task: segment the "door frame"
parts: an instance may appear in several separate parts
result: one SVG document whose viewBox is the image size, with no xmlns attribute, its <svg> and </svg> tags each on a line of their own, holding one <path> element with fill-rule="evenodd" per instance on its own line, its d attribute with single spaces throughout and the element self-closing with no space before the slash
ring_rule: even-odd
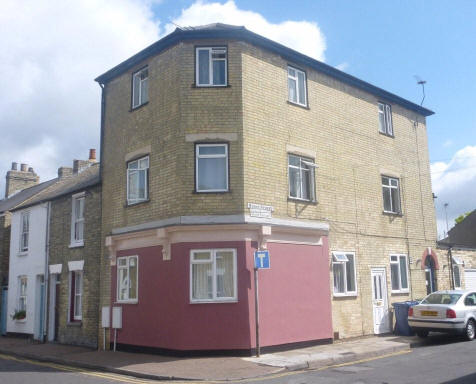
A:
<svg viewBox="0 0 476 384">
<path fill-rule="evenodd" d="M 387 333 L 391 331 L 389 319 L 389 303 L 387 281 L 386 267 L 371 267 L 370 281 L 371 285 L 371 295 L 372 315 L 374 334 L 380 334 Z M 375 295 L 374 288 L 373 280 L 374 272 L 382 275 L 382 299 L 384 302 L 384 311 L 385 309 L 384 321 L 386 321 L 386 327 L 383 331 L 377 327 L 375 319 L 374 300 Z"/>
</svg>

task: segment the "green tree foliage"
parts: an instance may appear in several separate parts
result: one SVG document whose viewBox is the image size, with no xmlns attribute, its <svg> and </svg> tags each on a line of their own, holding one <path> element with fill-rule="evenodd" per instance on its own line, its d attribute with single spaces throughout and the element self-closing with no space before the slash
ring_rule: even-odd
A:
<svg viewBox="0 0 476 384">
<path fill-rule="evenodd" d="M 463 214 L 462 214 L 455 219 L 455 223 L 458 224 L 462 222 L 468 215 L 472 213 L 472 211 L 468 212 L 467 212 Z"/>
</svg>

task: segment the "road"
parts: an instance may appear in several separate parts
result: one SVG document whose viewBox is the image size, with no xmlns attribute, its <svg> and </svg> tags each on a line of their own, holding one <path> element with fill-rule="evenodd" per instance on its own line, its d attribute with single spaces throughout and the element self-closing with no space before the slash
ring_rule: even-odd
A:
<svg viewBox="0 0 476 384">
<path fill-rule="evenodd" d="M 415 348 L 410 352 L 399 353 L 387 357 L 372 359 L 350 364 L 344 364 L 322 369 L 297 372 L 286 372 L 265 378 L 242 381 L 242 383 L 273 384 L 281 383 L 292 384 L 318 384 L 322 383 L 331 384 L 402 384 L 406 383 L 431 384 L 441 383 L 450 384 L 476 384 L 476 341 L 470 342 L 463 342 L 455 337 L 434 337 L 424 346 Z M 0 384 L 107 384 L 116 383 L 149 384 L 154 382 L 147 380 L 106 373 L 92 371 L 46 363 L 35 362 L 2 355 L 0 359 Z"/>
</svg>

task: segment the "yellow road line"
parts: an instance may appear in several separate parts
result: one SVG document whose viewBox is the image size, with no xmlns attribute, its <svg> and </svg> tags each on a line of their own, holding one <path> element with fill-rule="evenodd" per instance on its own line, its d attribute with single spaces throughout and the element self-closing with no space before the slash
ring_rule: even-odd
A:
<svg viewBox="0 0 476 384">
<path fill-rule="evenodd" d="M 210 384 L 235 383 L 256 382 L 275 379 L 294 375 L 301 374 L 304 372 L 314 372 L 346 366 L 359 364 L 389 357 L 411 353 L 411 350 L 405 350 L 403 351 L 395 352 L 379 356 L 328 366 L 316 368 L 311 368 L 295 371 L 288 371 L 254 378 L 233 380 L 212 380 L 188 381 L 170 380 L 175 384 Z M 35 365 L 48 367 L 64 371 L 82 374 L 95 377 L 116 381 L 134 384 L 150 384 L 157 381 L 131 377 L 119 374 L 109 373 L 89 370 L 53 363 L 30 360 L 2 354 L 0 354 L 0 359 L 12 360 L 31 364 Z"/>
</svg>

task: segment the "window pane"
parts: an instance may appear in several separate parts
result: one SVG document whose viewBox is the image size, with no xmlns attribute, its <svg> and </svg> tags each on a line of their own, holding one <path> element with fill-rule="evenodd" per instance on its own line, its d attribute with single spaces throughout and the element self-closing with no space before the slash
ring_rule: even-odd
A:
<svg viewBox="0 0 476 384">
<path fill-rule="evenodd" d="M 385 111 L 386 123 L 387 133 L 391 135 L 393 135 L 392 119 L 391 112 L 391 107 L 390 105 L 386 105 Z"/>
<path fill-rule="evenodd" d="M 214 60 L 213 63 L 213 84 L 216 85 L 225 85 L 225 69 L 226 71 L 225 65 L 225 61 L 223 60 Z"/>
<path fill-rule="evenodd" d="M 193 260 L 197 261 L 202 260 L 211 261 L 211 253 L 208 251 L 204 252 L 194 252 L 193 255 Z"/>
<path fill-rule="evenodd" d="M 118 279 L 119 291 L 118 289 L 119 296 L 118 300 L 127 300 L 128 298 L 128 281 L 127 268 L 120 268 L 118 272 Z"/>
<path fill-rule="evenodd" d="M 135 161 L 128 163 L 128 169 L 138 169 L 138 165 L 139 163 L 137 159 L 136 161 Z"/>
<path fill-rule="evenodd" d="M 234 261 L 233 252 L 226 252 L 222 251 L 216 253 L 216 275 L 217 283 L 216 281 L 217 291 L 217 297 L 234 297 L 234 276 L 233 267 Z"/>
<path fill-rule="evenodd" d="M 296 76 L 296 71 L 293 69 L 288 67 L 288 75 L 294 77 Z"/>
<path fill-rule="evenodd" d="M 297 87 L 296 80 L 294 79 L 289 78 L 288 81 L 288 87 L 289 97 L 289 101 L 296 102 L 297 102 Z"/>
<path fill-rule="evenodd" d="M 289 156 L 289 165 L 298 166 L 299 168 L 300 164 L 300 158 L 296 156 L 290 155 Z"/>
<path fill-rule="evenodd" d="M 385 123 L 385 119 L 384 114 L 383 112 L 379 111 L 379 131 L 383 133 L 386 133 Z"/>
<path fill-rule="evenodd" d="M 397 189 L 392 189 L 391 192 L 392 206 L 393 212 L 399 213 L 400 211 L 400 205 L 399 194 L 399 190 Z"/>
<path fill-rule="evenodd" d="M 386 187 L 383 187 L 383 194 L 384 210 L 388 212 L 391 212 L 392 210 L 391 202 L 390 189 Z"/>
<path fill-rule="evenodd" d="M 135 74 L 133 78 L 133 107 L 138 106 L 140 103 L 140 78 L 139 74 Z"/>
<path fill-rule="evenodd" d="M 398 180 L 396 179 L 389 179 L 390 183 L 391 186 L 398 187 Z"/>
<path fill-rule="evenodd" d="M 460 271 L 458 266 L 453 266 L 454 282 L 455 287 L 461 287 L 460 275 Z"/>
<path fill-rule="evenodd" d="M 226 190 L 227 186 L 226 175 L 226 158 L 198 158 L 198 190 L 202 191 L 209 190 Z"/>
<path fill-rule="evenodd" d="M 408 289 L 408 285 L 407 268 L 407 261 L 406 257 L 402 256 L 400 258 L 400 270 L 401 284 L 401 288 L 404 289 Z"/>
<path fill-rule="evenodd" d="M 310 170 L 302 170 L 302 175 L 303 179 L 302 186 L 302 198 L 304 199 L 311 200 L 312 198 L 311 194 L 312 188 L 312 171 Z"/>
<path fill-rule="evenodd" d="M 129 182 L 128 199 L 130 200 L 134 200 L 138 199 L 139 195 L 139 175 L 138 171 L 129 171 Z"/>
<path fill-rule="evenodd" d="M 298 102 L 302 104 L 304 104 L 306 103 L 305 96 L 305 76 L 303 72 L 298 72 L 298 82 L 299 98 Z"/>
<path fill-rule="evenodd" d="M 199 84 L 210 84 L 209 73 L 209 51 L 207 50 L 198 50 L 199 70 Z"/>
<path fill-rule="evenodd" d="M 220 145 L 218 146 L 200 146 L 198 147 L 199 153 L 199 155 L 225 155 L 226 151 L 226 147 L 224 145 Z"/>
<path fill-rule="evenodd" d="M 301 189 L 300 174 L 300 170 L 295 168 L 289 168 L 289 177 L 290 193 L 290 197 L 300 198 L 301 196 Z"/>
<path fill-rule="evenodd" d="M 206 263 L 202 264 L 192 264 L 192 299 L 212 299 L 213 297 L 212 288 L 213 290 L 212 281 L 212 263 Z"/>
<path fill-rule="evenodd" d="M 141 104 L 142 104 L 148 101 L 148 85 L 149 81 L 148 78 L 141 82 Z"/>
<path fill-rule="evenodd" d="M 142 170 L 138 172 L 139 177 L 138 184 L 138 198 L 140 199 L 144 199 L 147 197 L 146 194 L 146 171 L 144 170 Z"/>
<path fill-rule="evenodd" d="M 337 293 L 345 293 L 344 272 L 344 264 L 333 264 L 334 287 L 334 292 Z"/>
<path fill-rule="evenodd" d="M 129 261 L 129 280 L 130 278 L 129 285 L 129 299 L 137 299 L 137 259 L 135 258 L 130 258 Z"/>
<path fill-rule="evenodd" d="M 139 162 L 139 168 L 144 169 L 149 167 L 149 159 L 147 156 L 146 158 L 140 159 Z"/>
<path fill-rule="evenodd" d="M 355 270 L 354 255 L 352 254 L 347 254 L 348 262 L 345 263 L 346 267 L 346 272 L 347 290 L 348 292 L 352 292 L 356 291 L 355 282 Z"/>
<path fill-rule="evenodd" d="M 390 181 L 388 177 L 382 177 L 382 184 L 385 185 L 390 185 Z"/>
<path fill-rule="evenodd" d="M 392 264 L 390 265 L 391 271 L 391 278 L 392 290 L 398 290 L 400 289 L 399 282 L 399 265 L 397 264 Z"/>
</svg>

